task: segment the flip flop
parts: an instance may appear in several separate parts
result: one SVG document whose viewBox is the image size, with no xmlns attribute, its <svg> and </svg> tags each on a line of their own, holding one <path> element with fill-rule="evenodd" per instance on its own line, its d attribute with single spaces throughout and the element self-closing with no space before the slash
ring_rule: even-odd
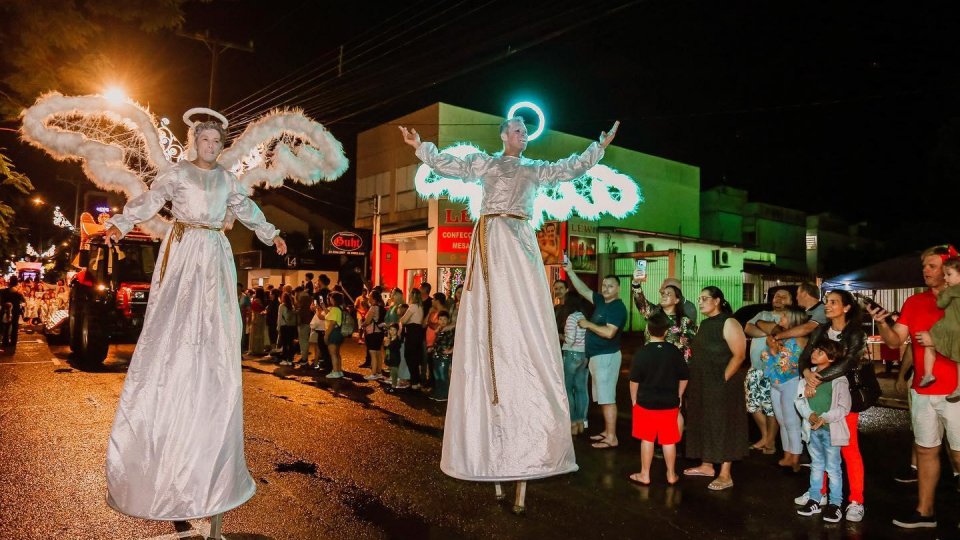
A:
<svg viewBox="0 0 960 540">
<path fill-rule="evenodd" d="M 776 453 L 776 448 L 775 446 L 773 447 L 762 447 L 761 449 L 763 454 L 766 455 L 771 455 Z"/>
<path fill-rule="evenodd" d="M 633 478 L 636 476 L 639 476 L 639 473 L 635 473 L 628 476 L 628 480 L 633 483 L 644 486 L 649 486 L 651 482 L 644 482 L 638 479 Z"/>
<path fill-rule="evenodd" d="M 601 433 L 602 434 L 593 435 L 588 438 L 592 441 L 601 441 L 607 438 L 606 437 L 605 435 Z"/>
<path fill-rule="evenodd" d="M 606 441 L 599 441 L 592 444 L 592 448 L 597 449 L 610 449 L 617 448 L 619 444 L 613 445 Z"/>
<path fill-rule="evenodd" d="M 706 473 L 702 471 L 698 468 L 691 468 L 683 471 L 683 475 L 689 476 L 693 476 L 714 477 L 716 473 Z"/>
<path fill-rule="evenodd" d="M 707 486 L 709 490 L 717 491 L 721 491 L 733 487 L 733 481 L 731 480 L 724 481 L 719 479 L 715 479 Z"/>
</svg>

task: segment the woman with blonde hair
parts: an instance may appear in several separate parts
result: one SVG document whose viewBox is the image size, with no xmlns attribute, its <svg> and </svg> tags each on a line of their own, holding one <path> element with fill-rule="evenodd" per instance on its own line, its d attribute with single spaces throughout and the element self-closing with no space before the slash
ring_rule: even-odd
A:
<svg viewBox="0 0 960 540">
<path fill-rule="evenodd" d="M 765 349 L 761 354 L 763 374 L 770 382 L 772 403 L 775 417 L 780 428 L 781 443 L 784 451 L 784 457 L 779 461 L 779 465 L 792 468 L 795 473 L 799 471 L 799 459 L 802 452 L 801 429 L 801 419 L 797 412 L 794 402 L 796 398 L 800 381 L 800 375 L 798 367 L 799 359 L 807 342 L 806 336 L 773 341 L 773 345 Z M 799 306 L 787 305 L 778 323 L 784 330 L 799 326 L 807 322 L 809 315 Z"/>
</svg>

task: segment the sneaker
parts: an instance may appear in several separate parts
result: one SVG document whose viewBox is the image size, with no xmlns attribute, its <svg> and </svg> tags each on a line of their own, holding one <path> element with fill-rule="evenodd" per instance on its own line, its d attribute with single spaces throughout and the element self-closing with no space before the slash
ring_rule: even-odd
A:
<svg viewBox="0 0 960 540">
<path fill-rule="evenodd" d="M 937 527 L 937 522 L 935 516 L 921 516 L 919 512 L 915 510 L 908 514 L 894 519 L 891 522 L 898 527 L 910 529 L 921 528 L 933 528 Z"/>
<path fill-rule="evenodd" d="M 378 375 L 374 374 L 370 374 L 363 377 L 364 379 L 369 381 L 378 379 Z"/>
<path fill-rule="evenodd" d="M 845 518 L 848 522 L 861 522 L 865 513 L 864 505 L 855 501 L 851 501 L 846 509 Z"/>
<path fill-rule="evenodd" d="M 910 466 L 902 468 L 894 477 L 895 481 L 902 483 L 914 483 L 918 481 L 918 475 L 917 468 L 911 464 Z"/>
<path fill-rule="evenodd" d="M 802 494 L 794 499 L 794 503 L 799 506 L 806 505 L 810 499 L 807 491 Z M 820 499 L 820 507 L 827 505 L 827 495 L 822 495 Z"/>
<path fill-rule="evenodd" d="M 797 509 L 797 514 L 804 516 L 810 516 L 821 513 L 821 507 L 819 503 L 815 501 L 809 500 L 801 507 Z"/>
<path fill-rule="evenodd" d="M 918 383 L 918 387 L 925 388 L 931 385 L 936 381 L 936 377 L 931 374 L 927 374 L 922 377 L 920 382 Z"/>
<path fill-rule="evenodd" d="M 333 371 L 331 372 L 325 376 L 325 378 L 330 379 L 334 379 L 343 378 L 345 374 L 341 371 Z"/>
<path fill-rule="evenodd" d="M 292 364 L 292 362 L 288 360 L 284 360 L 279 363 L 279 365 L 284 366 L 291 366 Z"/>
<path fill-rule="evenodd" d="M 421 387 L 421 385 L 419 384 L 414 384 L 409 387 L 414 390 L 419 390 Z"/>
<path fill-rule="evenodd" d="M 843 515 L 839 506 L 838 505 L 828 504 L 823 509 L 823 513 L 822 517 L 823 521 L 831 523 L 837 523 L 842 519 Z"/>
</svg>

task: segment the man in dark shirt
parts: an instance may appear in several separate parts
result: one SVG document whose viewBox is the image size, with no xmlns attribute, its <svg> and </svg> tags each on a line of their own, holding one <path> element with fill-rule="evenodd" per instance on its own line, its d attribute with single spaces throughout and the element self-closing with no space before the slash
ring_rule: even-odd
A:
<svg viewBox="0 0 960 540">
<path fill-rule="evenodd" d="M 431 295 L 432 287 L 430 283 L 426 282 L 422 282 L 419 286 L 421 293 L 422 308 L 425 319 L 432 308 L 432 304 L 433 300 Z"/>
<path fill-rule="evenodd" d="M 23 306 L 25 300 L 19 289 L 19 281 L 17 276 L 12 276 L 9 281 L 8 288 L 0 290 L 0 307 L 9 302 L 11 311 L 10 316 L 11 320 L 4 328 L 5 332 L 2 336 L 2 345 L 9 348 L 11 351 L 16 348 L 18 338 L 19 322 L 23 313 Z"/>
<path fill-rule="evenodd" d="M 320 274 L 318 279 L 320 286 L 319 290 L 316 294 L 317 299 L 318 303 L 326 304 L 327 298 L 331 291 L 330 286 L 331 281 L 329 277 L 325 274 Z"/>
<path fill-rule="evenodd" d="M 620 334 L 627 321 L 627 312 L 625 304 L 619 297 L 620 291 L 619 279 L 613 275 L 608 275 L 601 281 L 601 293 L 593 292 L 575 273 L 569 259 L 565 257 L 564 267 L 573 286 L 579 294 L 594 304 L 594 311 L 590 319 L 581 319 L 577 325 L 587 330 L 584 349 L 589 360 L 589 369 L 593 382 L 593 398 L 601 407 L 604 419 L 604 431 L 591 437 L 594 442 L 591 447 L 598 449 L 608 449 L 617 447 L 616 422 L 617 413 L 616 396 L 616 389 L 622 358 L 620 347 Z"/>
<path fill-rule="evenodd" d="M 650 341 L 635 353 L 630 372 L 630 389 L 633 406 L 633 436 L 641 440 L 641 472 L 630 475 L 629 480 L 645 485 L 650 484 L 650 468 L 654 452 L 654 446 L 658 439 L 663 448 L 663 453 L 666 464 L 668 483 L 673 484 L 680 480 L 675 471 L 676 453 L 676 444 L 681 438 L 678 422 L 680 399 L 686 389 L 689 373 L 687 365 L 680 350 L 675 346 L 665 342 L 664 337 L 671 322 L 662 312 L 656 312 L 648 319 L 647 328 L 650 334 Z"/>
<path fill-rule="evenodd" d="M 277 349 L 278 337 L 278 324 L 280 300 L 280 289 L 271 289 L 269 293 L 269 301 L 267 305 L 266 323 L 271 346 Z"/>
<path fill-rule="evenodd" d="M 563 335 L 567 318 L 574 310 L 572 301 L 568 303 L 569 287 L 566 281 L 562 279 L 558 279 L 554 281 L 552 288 L 554 300 L 554 305 L 555 315 L 560 341 L 563 342 Z"/>
</svg>

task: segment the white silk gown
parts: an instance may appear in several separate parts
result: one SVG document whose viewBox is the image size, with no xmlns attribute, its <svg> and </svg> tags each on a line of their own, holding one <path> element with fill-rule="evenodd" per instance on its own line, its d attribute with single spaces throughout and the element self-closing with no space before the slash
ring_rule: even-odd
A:
<svg viewBox="0 0 960 540">
<path fill-rule="evenodd" d="M 532 480 L 576 471 L 560 347 L 551 297 L 537 240 L 529 221 L 538 188 L 581 176 L 603 157 L 603 149 L 595 142 L 582 154 L 552 163 L 507 156 L 478 153 L 459 158 L 439 153 L 434 143 L 422 143 L 416 156 L 440 175 L 481 183 L 483 190 L 481 215 L 486 216 L 478 222 L 468 257 L 468 282 L 465 286 L 458 316 L 440 466 L 444 473 L 455 478 L 474 481 Z M 487 262 L 483 265 L 480 258 L 482 226 L 486 229 Z"/>
<path fill-rule="evenodd" d="M 236 289 L 237 275 L 230 245 L 222 232 L 195 226 L 221 227 L 228 208 L 265 243 L 270 244 L 278 229 L 266 221 L 262 212 L 244 193 L 232 174 L 220 167 L 207 171 L 184 160 L 156 179 L 150 190 L 129 201 L 122 212 L 109 220 L 125 234 L 136 224 L 154 216 L 167 201 L 172 201 L 172 212 L 177 220 L 189 224 L 179 242 L 167 235 L 162 243 L 153 277 L 144 325 L 128 369 L 109 442 L 107 460 L 108 504 L 121 513 L 140 518 L 156 520 L 184 520 L 215 515 L 244 504 L 256 490 L 244 457 L 241 363 L 241 322 Z M 159 276 L 165 251 L 170 250 L 162 283 Z"/>
</svg>

